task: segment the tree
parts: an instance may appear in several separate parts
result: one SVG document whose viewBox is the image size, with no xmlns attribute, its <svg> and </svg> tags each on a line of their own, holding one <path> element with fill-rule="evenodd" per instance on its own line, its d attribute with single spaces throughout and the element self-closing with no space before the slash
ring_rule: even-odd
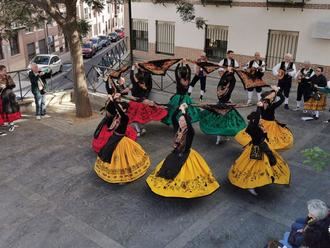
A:
<svg viewBox="0 0 330 248">
<path fill-rule="evenodd" d="M 50 17 L 57 22 L 57 23 L 62 30 L 68 42 L 72 61 L 74 85 L 74 99 L 76 107 L 76 117 L 88 117 L 92 115 L 92 110 L 88 95 L 88 91 L 82 54 L 80 43 L 80 26 L 76 11 L 77 0 L 1 0 L 0 3 L 0 33 L 4 33 L 7 37 L 14 31 L 12 23 L 14 23 L 18 26 L 24 26 L 29 27 L 34 26 Z M 101 11 L 104 6 L 103 0 L 82 0 L 91 6 L 96 11 Z"/>
<path fill-rule="evenodd" d="M 176 11 L 180 16 L 183 22 L 193 22 L 195 23 L 197 28 L 199 29 L 203 29 L 204 28 L 206 24 L 206 20 L 202 17 L 196 17 L 195 14 L 195 9 L 194 4 L 189 1 L 183 0 L 176 1 L 160 0 L 154 0 L 152 1 L 156 4 L 162 4 L 166 7 L 166 3 L 173 2 L 176 6 Z M 200 0 L 203 5 L 205 4 L 205 0 Z"/>
</svg>

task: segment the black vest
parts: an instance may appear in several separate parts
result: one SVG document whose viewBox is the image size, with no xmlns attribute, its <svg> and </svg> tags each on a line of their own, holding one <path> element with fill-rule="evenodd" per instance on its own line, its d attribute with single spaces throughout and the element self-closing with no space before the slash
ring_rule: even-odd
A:
<svg viewBox="0 0 330 248">
<path fill-rule="evenodd" d="M 288 70 L 292 70 L 293 68 L 293 62 L 290 62 L 287 69 L 285 67 L 285 61 L 282 61 L 281 64 L 280 69 L 284 70 L 284 71 Z"/>
<path fill-rule="evenodd" d="M 285 70 L 283 71 L 288 71 L 293 69 L 293 62 L 290 62 L 286 70 L 285 65 L 285 61 L 282 61 L 281 64 L 280 69 Z M 292 81 L 292 77 L 288 74 L 285 74 L 284 78 L 280 81 L 285 81 L 289 80 L 290 82 Z"/>
<path fill-rule="evenodd" d="M 255 60 L 251 60 L 249 63 L 248 69 L 249 68 L 251 68 Z M 259 66 L 262 66 L 263 61 L 262 60 L 258 60 L 257 62 Z"/>
<path fill-rule="evenodd" d="M 305 76 L 306 77 L 311 77 L 312 73 L 313 73 L 313 69 L 311 68 L 306 72 L 308 73 L 304 73 L 305 68 L 302 68 L 300 71 L 301 75 Z"/>
<path fill-rule="evenodd" d="M 227 57 L 226 59 L 225 57 L 223 64 L 223 66 L 226 66 L 224 67 L 229 66 L 228 61 Z M 231 63 L 230 67 L 235 67 L 235 60 L 233 59 L 231 59 Z"/>
</svg>

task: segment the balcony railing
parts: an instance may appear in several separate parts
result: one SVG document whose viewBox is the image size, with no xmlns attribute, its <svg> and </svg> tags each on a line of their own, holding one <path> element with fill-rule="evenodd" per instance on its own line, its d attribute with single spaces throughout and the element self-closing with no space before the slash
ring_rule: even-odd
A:
<svg viewBox="0 0 330 248">
<path fill-rule="evenodd" d="M 303 11 L 303 8 L 304 6 L 307 1 L 305 0 L 266 0 L 267 2 L 267 10 L 270 7 L 281 7 L 285 8 L 286 7 L 301 7 Z"/>
</svg>

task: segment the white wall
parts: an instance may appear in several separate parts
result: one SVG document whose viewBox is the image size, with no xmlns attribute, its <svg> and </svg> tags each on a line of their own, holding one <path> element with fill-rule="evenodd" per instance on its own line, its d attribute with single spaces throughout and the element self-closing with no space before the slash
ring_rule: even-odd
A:
<svg viewBox="0 0 330 248">
<path fill-rule="evenodd" d="M 205 18 L 209 24 L 229 26 L 228 49 L 234 50 L 237 54 L 248 55 L 253 55 L 255 51 L 259 51 L 263 54 L 266 54 L 268 31 L 270 29 L 278 30 L 299 31 L 299 36 L 297 54 L 296 60 L 301 62 L 307 59 L 316 64 L 330 65 L 330 40 L 312 38 L 312 29 L 317 21 L 326 20 L 330 20 L 330 10 L 310 9 L 290 8 L 286 8 L 284 12 L 282 8 L 269 8 L 269 9 L 257 7 L 236 7 L 208 5 L 204 7 L 200 5 L 196 5 L 196 16 L 201 16 Z M 167 7 L 157 4 L 139 2 L 133 2 L 132 7 L 132 14 L 133 18 L 149 19 L 149 42 L 155 43 L 155 20 L 172 21 L 176 22 L 175 45 L 177 46 L 201 49 L 204 48 L 205 31 L 197 29 L 193 23 L 183 23 L 176 11 L 174 4 L 166 4 Z M 314 0 L 308 3 L 330 3 L 330 0 Z"/>
</svg>

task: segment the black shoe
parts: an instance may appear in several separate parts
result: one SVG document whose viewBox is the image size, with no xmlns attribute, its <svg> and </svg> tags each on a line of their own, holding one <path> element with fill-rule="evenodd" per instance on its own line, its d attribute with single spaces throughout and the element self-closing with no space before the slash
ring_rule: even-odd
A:
<svg viewBox="0 0 330 248">
<path fill-rule="evenodd" d="M 188 96 L 191 96 L 191 93 L 188 93 Z"/>
<path fill-rule="evenodd" d="M 317 120 L 319 119 L 320 118 L 315 115 L 313 115 L 313 119 L 316 120 Z"/>
<path fill-rule="evenodd" d="M 4 132 L 0 132 L 0 136 L 5 136 L 8 135 Z"/>
<path fill-rule="evenodd" d="M 203 101 L 203 96 L 201 94 L 200 99 L 200 101 Z"/>
<path fill-rule="evenodd" d="M 288 104 L 285 104 L 284 107 L 284 109 L 289 110 L 289 108 Z"/>
</svg>

